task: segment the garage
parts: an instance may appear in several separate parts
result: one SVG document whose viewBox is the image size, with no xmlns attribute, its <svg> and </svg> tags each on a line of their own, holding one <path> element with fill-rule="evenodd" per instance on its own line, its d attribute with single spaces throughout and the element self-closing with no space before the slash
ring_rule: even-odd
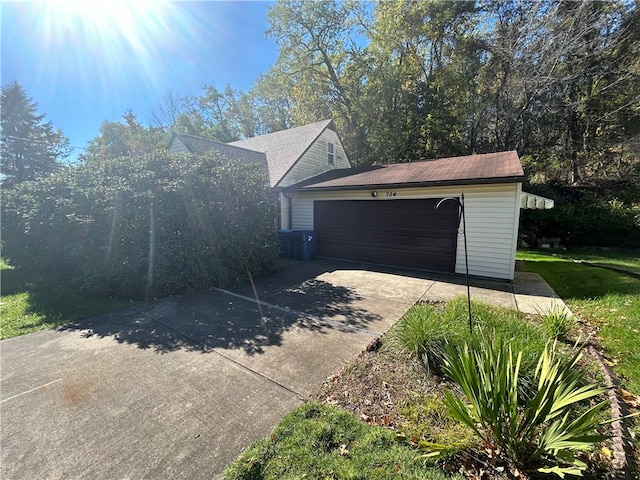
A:
<svg viewBox="0 0 640 480">
<path fill-rule="evenodd" d="M 316 234 L 316 253 L 320 256 L 385 265 L 453 273 L 455 268 L 457 241 L 457 221 L 458 211 L 457 202 L 449 201 L 442 203 L 436 211 L 435 207 L 440 198 L 430 199 L 399 199 L 383 201 L 363 200 L 331 200 L 314 202 L 314 222 Z"/>
<path fill-rule="evenodd" d="M 281 226 L 286 229 L 316 231 L 316 255 L 368 263 L 458 274 L 469 274 L 473 276 L 512 280 L 514 275 L 520 208 L 553 208 L 553 201 L 523 192 L 522 183 L 525 177 L 517 152 L 509 151 L 395 164 L 378 165 L 329 171 L 284 189 L 281 193 Z M 451 197 L 464 202 L 465 224 L 457 228 L 458 201 L 445 201 L 435 211 L 434 206 L 442 199 Z"/>
</svg>

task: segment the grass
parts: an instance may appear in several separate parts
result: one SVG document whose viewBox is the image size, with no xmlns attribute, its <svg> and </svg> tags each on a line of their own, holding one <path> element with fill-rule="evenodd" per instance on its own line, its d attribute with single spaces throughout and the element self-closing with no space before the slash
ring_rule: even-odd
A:
<svg viewBox="0 0 640 480">
<path fill-rule="evenodd" d="M 555 255 L 550 252 L 520 251 L 517 259 L 524 260 L 526 269 L 541 275 L 565 302 L 573 312 L 589 324 L 596 333 L 617 374 L 622 375 L 626 388 L 637 395 L 640 394 L 640 279 L 612 271 L 574 262 L 563 255 Z M 626 253 L 616 252 L 611 261 L 624 263 L 627 268 L 639 268 L 638 253 Z M 584 252 L 583 257 L 597 258 L 599 263 L 605 263 L 607 252 Z"/>
<path fill-rule="evenodd" d="M 30 272 L 13 268 L 4 261 L 0 259 L 0 310 L 1 314 L 0 339 L 5 339 L 49 328 L 130 305 L 128 301 L 106 299 L 93 294 L 79 291 L 63 279 L 51 274 Z"/>
<path fill-rule="evenodd" d="M 553 254 L 565 259 L 583 261 L 595 264 L 607 265 L 640 273 L 640 250 L 627 250 L 623 249 L 615 250 L 579 250 L 554 251 Z"/>
<path fill-rule="evenodd" d="M 596 333 L 605 353 L 609 357 L 611 366 L 622 381 L 625 388 L 636 395 L 640 395 L 640 279 L 609 270 L 574 262 L 573 259 L 581 259 L 596 263 L 617 266 L 640 272 L 640 252 L 636 251 L 591 251 L 561 252 L 518 251 L 517 258 L 524 261 L 527 270 L 540 274 L 566 303 L 572 311 L 584 320 Z M 640 450 L 640 423 L 636 419 L 633 429 L 635 433 L 634 446 Z"/>
<path fill-rule="evenodd" d="M 527 319 L 525 315 L 511 309 L 492 306 L 480 301 L 472 301 L 472 315 L 474 323 L 474 333 L 470 334 L 468 324 L 467 298 L 460 296 L 444 305 L 420 304 L 413 306 L 401 321 L 390 331 L 390 338 L 404 349 L 420 357 L 424 357 L 429 366 L 438 369 L 445 342 L 460 345 L 466 342 L 471 346 L 477 346 L 480 339 L 479 332 L 495 332 L 510 343 L 514 351 L 523 351 L 522 368 L 523 375 L 531 377 L 548 338 L 542 326 Z"/>
<path fill-rule="evenodd" d="M 228 480 L 271 479 L 297 479 L 301 478 L 324 479 L 393 479 L 397 478 L 442 480 L 453 478 L 437 467 L 425 463 L 418 452 L 398 442 L 393 432 L 380 427 L 364 424 L 351 413 L 315 402 L 309 402 L 294 410 L 285 417 L 271 436 L 255 443 L 226 470 L 224 478 Z"/>
<path fill-rule="evenodd" d="M 439 393 L 424 394 L 418 391 L 411 392 L 400 406 L 400 412 L 406 420 L 398 427 L 398 431 L 401 436 L 414 444 L 421 444 L 426 445 L 425 451 L 429 451 L 429 446 L 438 447 L 445 451 L 455 452 L 476 446 L 477 442 L 471 429 L 458 420 L 450 416 L 448 409 Z"/>
<path fill-rule="evenodd" d="M 541 320 L 545 332 L 549 337 L 563 341 L 568 340 L 570 335 L 575 328 L 576 324 L 576 321 L 573 315 L 565 309 L 557 307 L 552 307 L 551 310 L 540 312 Z"/>
</svg>

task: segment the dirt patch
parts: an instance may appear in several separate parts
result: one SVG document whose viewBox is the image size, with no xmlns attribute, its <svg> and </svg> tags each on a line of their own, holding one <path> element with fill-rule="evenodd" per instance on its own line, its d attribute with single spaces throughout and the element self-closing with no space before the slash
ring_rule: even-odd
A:
<svg viewBox="0 0 640 480">
<path fill-rule="evenodd" d="M 401 407 L 416 393 L 442 392 L 441 382 L 437 377 L 427 374 L 419 361 L 407 354 L 384 345 L 378 349 L 362 352 L 357 360 L 347 366 L 344 371 L 328 378 L 314 398 L 329 404 L 339 406 L 353 413 L 367 423 L 375 425 L 381 425 L 394 429 L 408 420 L 401 414 Z"/>
</svg>

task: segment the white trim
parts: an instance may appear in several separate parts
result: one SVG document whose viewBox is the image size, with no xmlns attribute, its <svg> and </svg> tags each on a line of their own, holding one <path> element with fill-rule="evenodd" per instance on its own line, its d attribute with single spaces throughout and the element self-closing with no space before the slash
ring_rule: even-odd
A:
<svg viewBox="0 0 640 480">
<path fill-rule="evenodd" d="M 333 143 L 331 142 L 327 142 L 327 162 L 328 166 L 335 166 L 335 147 Z"/>
<path fill-rule="evenodd" d="M 520 206 L 522 194 L 522 185 L 520 182 L 517 187 L 514 210 L 513 227 L 512 256 L 513 261 L 512 262 L 510 275 L 509 279 L 513 281 L 515 274 L 515 261 L 517 250 L 517 243 L 519 235 L 519 228 Z"/>
<path fill-rule="evenodd" d="M 521 209 L 550 209 L 554 208 L 555 204 L 554 200 L 550 199 L 540 196 L 521 191 L 519 199 L 519 204 Z"/>
</svg>

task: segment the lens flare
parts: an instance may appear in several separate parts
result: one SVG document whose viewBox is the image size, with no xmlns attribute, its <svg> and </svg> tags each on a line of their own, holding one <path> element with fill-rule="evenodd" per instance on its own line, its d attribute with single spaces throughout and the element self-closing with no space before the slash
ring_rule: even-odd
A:
<svg viewBox="0 0 640 480">
<path fill-rule="evenodd" d="M 23 26 L 22 30 L 29 35 L 35 34 L 41 47 L 49 53 L 48 60 L 39 65 L 39 74 L 42 80 L 58 86 L 71 75 L 81 88 L 90 88 L 103 98 L 119 95 L 123 86 L 135 83 L 139 92 L 155 95 L 162 89 L 158 83 L 159 73 L 166 69 L 166 52 L 172 50 L 193 25 L 187 26 L 187 19 L 181 19 L 181 12 L 171 2 L 154 0 L 111 0 L 107 1 L 65 0 L 32 3 L 30 8 L 35 9 L 31 18 L 38 18 L 35 25 Z M 100 72 L 97 82 L 95 72 Z"/>
</svg>

